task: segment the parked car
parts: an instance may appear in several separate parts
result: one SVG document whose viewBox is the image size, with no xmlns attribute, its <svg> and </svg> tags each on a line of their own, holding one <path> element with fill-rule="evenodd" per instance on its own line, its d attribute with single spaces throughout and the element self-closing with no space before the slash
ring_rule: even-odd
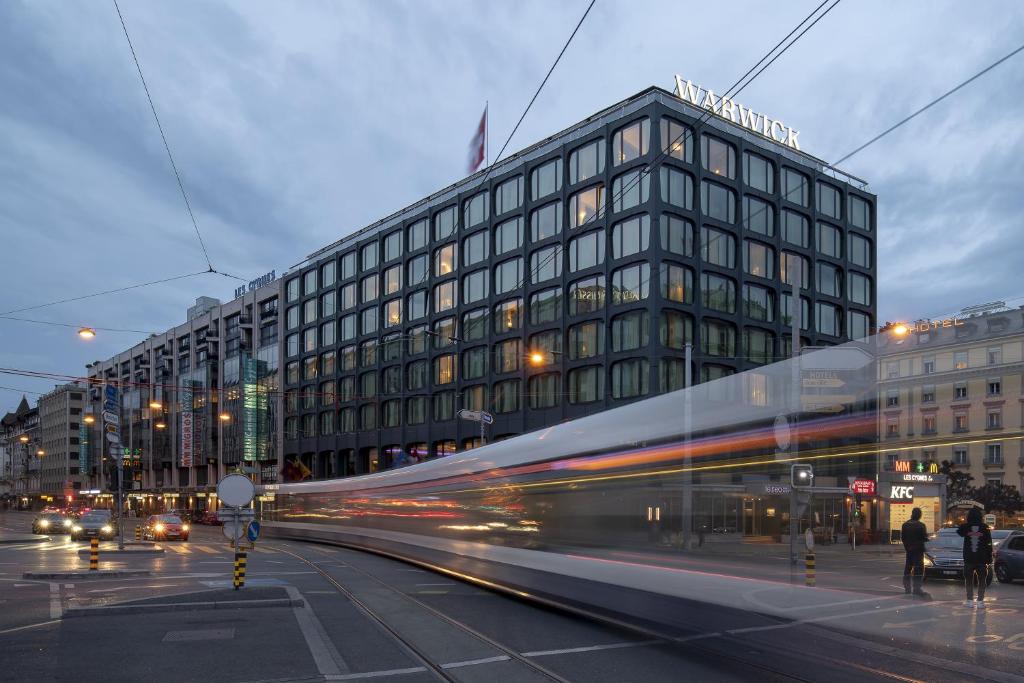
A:
<svg viewBox="0 0 1024 683">
<path fill-rule="evenodd" d="M 166 514 L 150 516 L 146 521 L 142 533 L 144 539 L 157 541 L 175 539 L 187 542 L 189 537 L 190 525 L 182 520 L 178 515 Z"/>
<path fill-rule="evenodd" d="M 1024 532 L 1018 531 L 1013 531 L 1005 538 L 996 551 L 994 563 L 995 575 L 1001 583 L 1009 583 L 1016 579 L 1024 579 Z"/>
<path fill-rule="evenodd" d="M 32 534 L 65 534 L 70 533 L 74 521 L 69 517 L 54 511 L 40 513 L 32 522 Z"/>
<path fill-rule="evenodd" d="M 218 517 L 216 512 L 207 510 L 201 513 L 200 519 L 200 523 L 207 525 L 221 526 L 223 523 Z"/>
<path fill-rule="evenodd" d="M 71 526 L 71 540 L 76 541 L 86 538 L 113 539 L 117 532 L 117 523 L 110 510 L 91 510 Z"/>
<path fill-rule="evenodd" d="M 1001 543 L 1005 541 L 1010 536 L 1016 532 L 1016 530 L 1006 529 L 993 529 L 991 533 L 993 545 L 993 550 L 997 550 Z"/>
<path fill-rule="evenodd" d="M 926 578 L 963 579 L 964 574 L 963 545 L 964 539 L 957 534 L 955 529 L 942 529 L 934 537 L 925 544 L 924 570 Z M 991 585 L 993 574 L 991 567 L 987 574 L 986 584 Z"/>
</svg>

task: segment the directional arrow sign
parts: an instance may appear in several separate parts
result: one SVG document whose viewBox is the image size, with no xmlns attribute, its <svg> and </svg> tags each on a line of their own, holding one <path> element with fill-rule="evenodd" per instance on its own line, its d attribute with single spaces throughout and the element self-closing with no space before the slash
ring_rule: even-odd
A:
<svg viewBox="0 0 1024 683">
<path fill-rule="evenodd" d="M 106 424 L 120 425 L 120 416 L 113 412 L 104 410 L 102 414 L 103 419 Z"/>
<path fill-rule="evenodd" d="M 804 371 L 804 375 L 801 381 L 802 386 L 806 388 L 840 388 L 845 386 L 846 382 L 833 372 L 812 370 L 813 371 Z"/>
<path fill-rule="evenodd" d="M 471 421 L 483 422 L 485 424 L 492 424 L 494 419 L 492 415 L 485 411 L 476 411 L 464 409 L 460 409 L 457 414 L 459 418 Z"/>
</svg>

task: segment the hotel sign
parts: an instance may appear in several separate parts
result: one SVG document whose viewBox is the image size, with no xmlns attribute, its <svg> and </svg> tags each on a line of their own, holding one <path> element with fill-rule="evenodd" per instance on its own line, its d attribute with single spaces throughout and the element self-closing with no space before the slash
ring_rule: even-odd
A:
<svg viewBox="0 0 1024 683">
<path fill-rule="evenodd" d="M 248 291 L 252 291 L 260 288 L 276 280 L 276 274 L 275 269 L 249 282 L 247 286 L 243 285 L 235 289 L 235 298 L 240 297 Z"/>
<path fill-rule="evenodd" d="M 717 115 L 747 130 L 799 151 L 800 147 L 798 140 L 799 132 L 784 124 L 779 120 L 773 120 L 766 115 L 757 113 L 735 102 L 727 96 L 716 96 L 713 91 L 704 89 L 688 80 L 683 80 L 681 76 L 675 75 L 675 93 L 679 98 L 698 107 L 710 110 Z"/>
<path fill-rule="evenodd" d="M 965 324 L 963 320 L 958 318 L 947 318 L 938 320 L 924 320 L 913 323 L 910 327 L 913 331 L 920 332 L 928 332 L 933 329 L 959 327 Z"/>
</svg>

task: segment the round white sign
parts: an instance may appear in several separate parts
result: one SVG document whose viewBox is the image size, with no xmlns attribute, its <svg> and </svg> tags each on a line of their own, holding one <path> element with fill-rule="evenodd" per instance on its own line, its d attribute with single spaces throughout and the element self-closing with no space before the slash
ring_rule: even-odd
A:
<svg viewBox="0 0 1024 683">
<path fill-rule="evenodd" d="M 791 435 L 789 422 L 785 416 L 779 415 L 774 422 L 774 434 L 777 445 L 779 449 L 784 451 L 788 449 L 791 443 Z"/>
<path fill-rule="evenodd" d="M 255 486 L 249 478 L 240 474 L 229 474 L 219 481 L 217 488 L 217 495 L 222 504 L 233 507 L 242 507 L 247 505 L 253 500 L 255 493 Z"/>
<path fill-rule="evenodd" d="M 221 529 L 224 535 L 228 540 L 235 541 L 241 539 L 245 531 L 245 527 L 242 523 L 237 524 L 230 522 L 226 522 Z"/>
</svg>

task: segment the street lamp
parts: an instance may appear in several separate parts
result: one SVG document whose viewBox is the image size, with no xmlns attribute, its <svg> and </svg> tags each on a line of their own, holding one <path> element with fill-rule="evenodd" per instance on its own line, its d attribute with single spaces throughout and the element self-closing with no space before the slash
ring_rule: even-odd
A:
<svg viewBox="0 0 1024 683">
<path fill-rule="evenodd" d="M 223 412 L 218 415 L 219 420 L 223 422 L 229 422 L 231 419 L 231 415 L 225 412 Z"/>
<path fill-rule="evenodd" d="M 36 452 L 37 457 L 41 457 L 45 456 L 45 451 L 41 448 L 39 448 Z"/>
<path fill-rule="evenodd" d="M 92 424 L 95 423 L 95 417 L 91 414 L 86 414 L 83 418 L 84 423 L 88 424 Z"/>
<path fill-rule="evenodd" d="M 161 430 L 166 428 L 166 423 L 159 421 L 154 425 L 156 429 Z"/>
<path fill-rule="evenodd" d="M 530 353 L 528 357 L 531 364 L 538 366 L 544 364 L 545 358 L 544 354 L 538 351 L 533 351 L 535 352 Z"/>
<path fill-rule="evenodd" d="M 78 331 L 78 335 L 83 339 L 88 340 L 93 339 L 96 335 L 96 330 L 90 327 L 81 327 Z"/>
<path fill-rule="evenodd" d="M 28 436 L 23 434 L 23 435 L 19 436 L 19 441 L 24 444 L 29 442 L 29 438 Z"/>
<path fill-rule="evenodd" d="M 906 336 L 910 332 L 910 328 L 906 324 L 902 323 L 897 323 L 891 330 L 894 336 L 899 337 Z"/>
<path fill-rule="evenodd" d="M 152 400 L 154 401 L 150 401 L 149 406 L 152 409 L 160 410 L 163 407 L 161 402 L 156 400 Z"/>
</svg>

